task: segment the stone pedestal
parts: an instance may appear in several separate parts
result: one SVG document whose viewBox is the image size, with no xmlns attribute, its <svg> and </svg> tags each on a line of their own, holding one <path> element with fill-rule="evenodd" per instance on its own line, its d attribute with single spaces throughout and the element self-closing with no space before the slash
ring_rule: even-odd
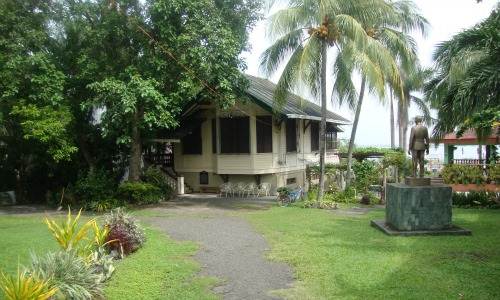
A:
<svg viewBox="0 0 500 300">
<path fill-rule="evenodd" d="M 435 186 L 410 186 L 403 184 L 387 184 L 387 191 L 386 216 L 386 222 L 398 230 L 433 230 L 450 228 L 452 225 L 452 191 L 451 187 L 445 185 Z"/>
<path fill-rule="evenodd" d="M 372 221 L 372 225 L 391 235 L 442 234 L 467 235 L 471 232 L 452 225 L 452 190 L 450 186 L 444 185 L 440 185 L 412 186 L 404 184 L 388 184 L 386 191 L 386 221 Z"/>
</svg>

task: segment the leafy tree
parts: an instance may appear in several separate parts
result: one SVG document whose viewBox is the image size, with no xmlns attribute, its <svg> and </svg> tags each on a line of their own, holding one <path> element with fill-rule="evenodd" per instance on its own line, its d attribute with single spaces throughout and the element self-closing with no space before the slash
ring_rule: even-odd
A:
<svg viewBox="0 0 500 300">
<path fill-rule="evenodd" d="M 467 121 L 473 115 L 487 109 L 498 109 L 500 105 L 500 36 L 499 32 L 500 24 L 500 3 L 487 19 L 473 27 L 455 35 L 449 40 L 439 44 L 434 54 L 435 72 L 432 78 L 425 86 L 425 94 L 427 99 L 438 112 L 438 120 L 434 130 L 434 135 L 438 137 L 455 130 L 455 127 Z"/>
<path fill-rule="evenodd" d="M 248 29 L 256 20 L 257 1 L 216 1 L 212 0 L 194 1 L 181 0 L 129 1 L 102 1 L 92 2 L 67 0 L 61 22 L 64 33 L 59 45 L 59 53 L 63 59 L 66 71 L 73 74 L 67 91 L 68 97 L 75 96 L 73 106 L 75 115 L 79 116 L 80 145 L 83 153 L 85 142 L 96 141 L 92 136 L 96 127 L 106 140 L 112 140 L 129 150 L 129 180 L 139 180 L 143 139 L 153 134 L 156 129 L 174 127 L 176 115 L 188 102 L 209 97 L 218 101 L 221 106 L 231 105 L 245 81 L 239 70 L 245 66 L 238 56 L 246 46 Z M 89 126 L 100 108 L 102 116 L 95 126 Z M 90 152 L 84 156 L 91 166 L 91 158 L 97 154 Z"/>
<path fill-rule="evenodd" d="M 51 40 L 49 26 L 52 2 L 48 1 L 29 1 L 25 0 L 17 1 L 6 0 L 0 2 L 0 125 L 1 129 L 0 140 L 6 150 L 2 164 L 2 177 L 15 176 L 17 197 L 20 202 L 24 197 L 24 187 L 28 176 L 37 168 L 42 168 L 52 166 L 58 162 L 70 160 L 77 149 L 74 145 L 68 128 L 73 119 L 63 95 L 63 90 L 65 82 L 65 75 L 59 70 L 50 53 L 50 46 Z"/>
<path fill-rule="evenodd" d="M 382 94 L 384 90 L 384 75 L 396 84 L 399 80 L 396 64 L 389 51 L 378 41 L 369 35 L 364 25 L 369 24 L 376 24 L 395 14 L 394 9 L 388 2 L 380 0 L 364 0 L 358 1 L 343 0 L 318 1 L 287 1 L 288 7 L 274 13 L 269 19 L 269 34 L 276 42 L 263 53 L 261 61 L 262 70 L 268 75 L 274 73 L 282 63 L 286 61 L 286 65 L 278 83 L 275 98 L 278 105 L 284 101 L 288 92 L 299 86 L 305 86 L 316 97 L 321 99 L 322 115 L 320 130 L 320 189 L 318 195 L 318 202 L 324 194 L 325 129 L 326 125 L 326 91 L 328 51 L 337 53 L 334 66 L 336 79 L 332 97 L 338 96 L 353 103 L 356 96 L 356 91 L 351 79 L 352 73 L 355 69 L 363 74 L 362 89 L 367 85 L 372 89 Z"/>
</svg>

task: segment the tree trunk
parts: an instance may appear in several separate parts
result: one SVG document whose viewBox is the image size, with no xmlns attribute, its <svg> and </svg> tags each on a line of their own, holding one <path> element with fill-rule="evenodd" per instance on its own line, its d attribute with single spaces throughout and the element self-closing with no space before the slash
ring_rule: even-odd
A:
<svg viewBox="0 0 500 300">
<path fill-rule="evenodd" d="M 395 147 L 395 129 L 394 116 L 393 97 L 393 93 L 391 89 L 390 94 L 390 122 L 391 140 L 391 148 L 394 149 Z"/>
<path fill-rule="evenodd" d="M 132 130 L 131 139 L 132 137 L 131 145 L 129 165 L 129 181 L 137 182 L 140 178 L 141 167 L 142 151 L 142 144 L 141 135 L 140 131 L 139 124 L 141 117 L 141 113 L 138 108 L 133 116 L 132 125 Z"/>
<path fill-rule="evenodd" d="M 94 157 L 91 154 L 89 150 L 87 141 L 85 137 L 81 135 L 78 138 L 78 140 L 79 148 L 83 156 L 83 157 L 87 164 L 90 172 L 94 171 L 96 169 L 96 165 Z"/>
<path fill-rule="evenodd" d="M 401 100 L 399 100 L 398 103 L 398 110 L 397 115 L 398 121 L 397 119 L 398 125 L 398 147 L 401 149 L 403 149 L 404 145 L 403 147 L 403 105 L 401 102 Z"/>
<path fill-rule="evenodd" d="M 409 103 L 407 102 L 405 102 L 403 109 L 404 114 L 403 115 L 403 124 L 402 128 L 403 132 L 403 139 L 402 137 L 403 145 L 403 150 L 406 154 L 408 150 L 408 136 L 407 138 L 408 128 L 409 118 L 408 113 Z M 404 99 L 409 99 L 409 97 L 408 97 Z"/>
<path fill-rule="evenodd" d="M 366 83 L 366 79 L 363 75 L 362 79 L 359 97 L 356 108 L 355 116 L 352 128 L 351 135 L 349 143 L 347 169 L 346 184 L 350 186 L 351 176 L 352 157 L 354 146 L 355 138 L 361 110 L 362 105 L 364 97 L 365 87 Z"/>
<path fill-rule="evenodd" d="M 321 86 L 321 111 L 320 136 L 319 146 L 320 154 L 320 162 L 319 160 L 320 168 L 319 189 L 317 199 L 318 202 L 322 200 L 324 193 L 325 172 L 326 138 L 326 122 L 327 106 L 326 83 L 327 75 L 326 77 L 327 67 L 327 46 L 325 41 L 322 41 L 321 58 L 322 59 L 321 64 L 320 84 Z"/>
</svg>

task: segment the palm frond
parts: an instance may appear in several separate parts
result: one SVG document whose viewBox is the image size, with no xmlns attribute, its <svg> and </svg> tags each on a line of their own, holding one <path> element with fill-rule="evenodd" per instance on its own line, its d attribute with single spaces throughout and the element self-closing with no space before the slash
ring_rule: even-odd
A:
<svg viewBox="0 0 500 300">
<path fill-rule="evenodd" d="M 260 70 L 267 76 L 271 76 L 288 57 L 298 47 L 302 44 L 302 29 L 298 29 L 292 31 L 280 38 L 276 40 L 274 44 L 264 51 L 260 58 Z"/>
</svg>

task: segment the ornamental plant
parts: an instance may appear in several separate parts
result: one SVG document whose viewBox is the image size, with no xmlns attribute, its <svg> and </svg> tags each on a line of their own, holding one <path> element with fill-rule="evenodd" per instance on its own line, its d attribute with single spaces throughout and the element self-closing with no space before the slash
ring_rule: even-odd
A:
<svg viewBox="0 0 500 300">
<path fill-rule="evenodd" d="M 135 219 L 133 218 L 122 209 L 120 208 L 112 211 L 107 215 L 105 217 L 105 226 L 109 228 L 109 233 L 106 240 L 106 247 L 110 250 L 118 253 L 122 256 L 127 255 L 135 251 L 141 247 L 145 241 L 145 235 L 143 230 Z"/>
<path fill-rule="evenodd" d="M 49 299 L 57 293 L 57 288 L 53 287 L 50 287 L 49 282 L 45 280 L 41 280 L 34 274 L 30 274 L 25 271 L 21 272 L 18 267 L 17 275 L 6 275 L 0 272 L 0 289 L 4 292 L 5 299 L 10 300 L 45 300 Z"/>
<path fill-rule="evenodd" d="M 32 254 L 32 262 L 30 268 L 31 272 L 37 275 L 51 286 L 58 291 L 54 296 L 58 299 L 73 299 L 78 300 L 95 299 L 99 299 L 103 297 L 103 287 L 101 277 L 94 267 L 89 265 L 73 251 L 60 251 L 47 254 L 43 256 L 39 256 Z"/>
</svg>

